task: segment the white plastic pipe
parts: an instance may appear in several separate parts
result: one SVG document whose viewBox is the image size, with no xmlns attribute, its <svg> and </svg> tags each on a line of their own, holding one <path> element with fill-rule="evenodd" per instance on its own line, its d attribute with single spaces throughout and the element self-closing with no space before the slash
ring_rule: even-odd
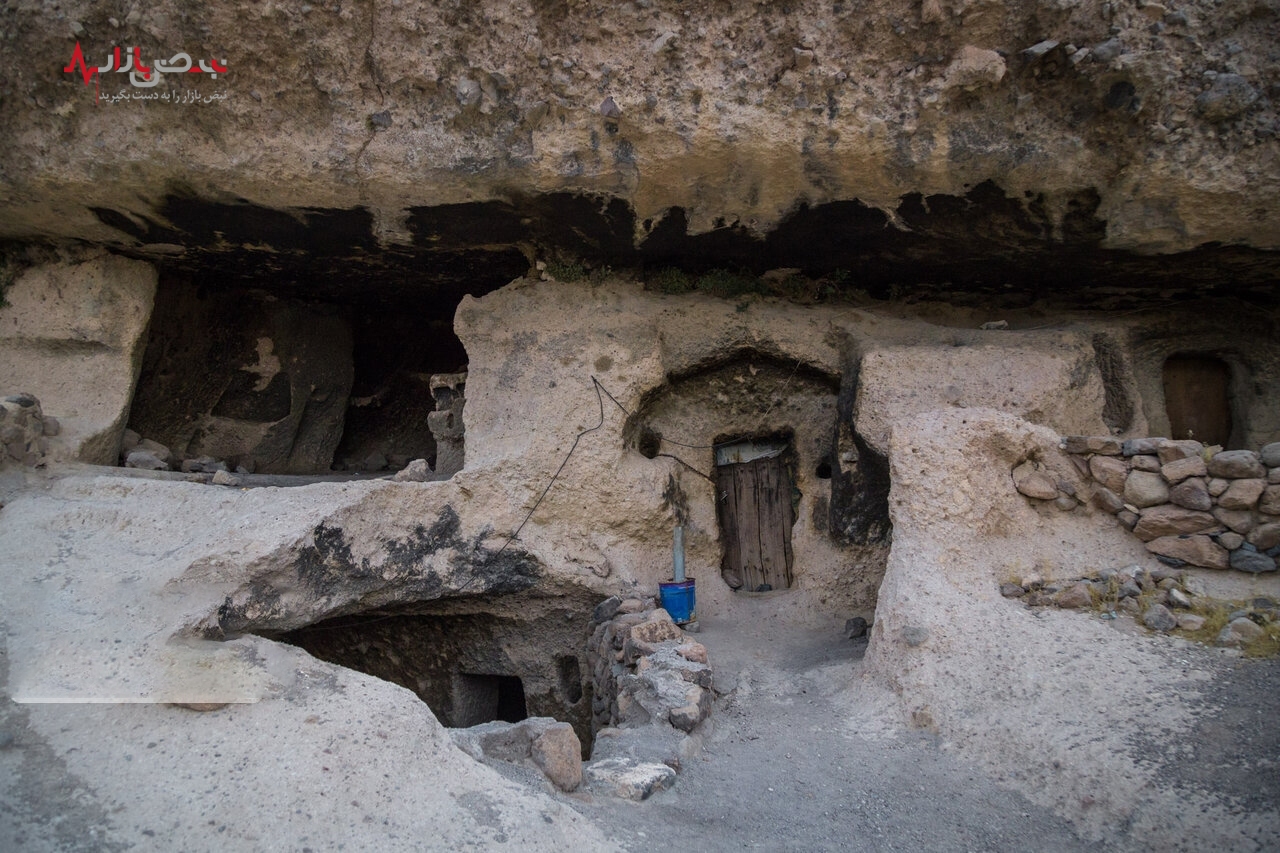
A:
<svg viewBox="0 0 1280 853">
<path fill-rule="evenodd" d="M 673 560 L 674 566 L 673 577 L 675 582 L 682 583 L 686 581 L 685 568 L 684 537 L 684 529 L 682 525 L 677 525 L 674 529 Z"/>
</svg>

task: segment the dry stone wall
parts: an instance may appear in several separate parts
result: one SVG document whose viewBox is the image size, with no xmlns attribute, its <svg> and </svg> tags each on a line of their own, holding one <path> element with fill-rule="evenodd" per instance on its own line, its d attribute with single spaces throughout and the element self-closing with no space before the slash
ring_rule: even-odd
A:
<svg viewBox="0 0 1280 853">
<path fill-rule="evenodd" d="M 593 630 L 586 654 L 592 675 L 594 743 L 590 762 L 583 774 L 595 791 L 638 801 L 674 784 L 684 761 L 700 750 L 700 724 L 711 714 L 713 677 L 705 647 L 688 636 L 653 599 L 609 597 L 593 611 Z"/>
<path fill-rule="evenodd" d="M 588 649 L 588 663 L 591 668 L 594 692 L 593 707 L 593 728 L 642 726 L 652 723 L 667 724 L 688 734 L 708 715 L 711 707 L 712 673 L 704 646 L 688 637 L 671 619 L 666 611 L 640 599 L 620 599 L 613 597 L 598 607 L 594 616 L 599 620 L 592 634 Z"/>
<path fill-rule="evenodd" d="M 1145 543 L 1146 549 L 1166 565 L 1237 570 L 1250 573 L 1275 572 L 1280 554 L 1280 442 L 1268 444 L 1259 452 L 1206 447 L 1197 441 L 1160 438 L 1121 439 L 1105 436 L 1067 436 L 1062 444 L 1087 486 L 1089 504 L 1113 516 Z M 1020 493 L 1036 501 L 1051 501 L 1061 509 L 1071 510 L 1085 497 L 1070 481 L 1055 477 L 1030 460 L 1013 469 L 1014 485 Z"/>
</svg>

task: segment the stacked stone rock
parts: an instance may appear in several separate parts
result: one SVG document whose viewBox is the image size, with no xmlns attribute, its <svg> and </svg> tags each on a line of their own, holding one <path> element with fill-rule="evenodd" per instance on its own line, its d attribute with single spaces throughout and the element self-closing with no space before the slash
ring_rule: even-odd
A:
<svg viewBox="0 0 1280 853">
<path fill-rule="evenodd" d="M 583 780 L 583 771 L 580 740 L 570 724 L 545 717 L 532 717 L 516 723 L 496 721 L 462 729 L 451 729 L 450 733 L 455 743 L 474 758 L 481 761 L 497 761 L 535 767 L 562 791 L 569 792 L 576 790 Z"/>
<path fill-rule="evenodd" d="M 682 762 L 700 750 L 699 723 L 709 715 L 712 702 L 712 675 L 705 647 L 687 637 L 653 599 L 624 599 L 614 596 L 598 605 L 593 613 L 593 629 L 588 647 L 588 662 L 592 669 L 594 742 L 590 764 L 584 768 L 584 777 L 595 792 L 639 801 L 674 784 Z"/>
<path fill-rule="evenodd" d="M 1112 437 L 1068 436 L 1062 445 L 1092 487 L 1091 503 L 1096 507 L 1111 514 L 1146 543 L 1146 549 L 1168 565 L 1237 570 L 1254 573 L 1275 571 L 1280 553 L 1280 442 L 1268 444 L 1258 452 L 1247 450 L 1224 451 L 1195 441 L 1160 438 L 1117 439 Z M 1015 471 L 1015 484 L 1027 497 L 1048 498 L 1026 475 L 1020 484 Z"/>
<path fill-rule="evenodd" d="M 709 714 L 712 702 L 712 674 L 705 647 L 686 636 L 672 621 L 668 613 L 649 600 L 612 598 L 597 606 L 592 618 L 596 624 L 588 648 L 588 663 L 592 667 L 593 689 L 593 731 L 609 727 L 637 727 L 652 723 L 667 724 L 687 734 Z"/>
<path fill-rule="evenodd" d="M 1167 632 L 1177 629 L 1192 633 L 1203 629 L 1208 619 L 1194 609 L 1206 612 L 1231 605 L 1226 622 L 1214 639 L 1215 645 L 1238 648 L 1264 638 L 1267 626 L 1280 622 L 1280 605 L 1271 598 L 1257 597 L 1247 602 L 1229 603 L 1207 597 L 1202 583 L 1183 570 L 1164 568 L 1148 571 L 1137 564 L 1118 569 L 1106 569 L 1069 580 L 1046 581 L 1035 575 L 1001 584 L 999 593 L 1007 598 L 1019 598 L 1031 608 L 1053 606 L 1065 609 L 1086 609 L 1097 607 L 1105 618 L 1114 618 L 1117 612 L 1130 613 L 1152 631 Z"/>
<path fill-rule="evenodd" d="M 43 414 L 37 397 L 25 393 L 6 396 L 0 403 L 0 446 L 4 447 L 0 458 L 0 463 L 9 462 L 34 467 L 44 464 L 48 446 L 48 437 L 56 436 L 60 429 L 56 419 Z"/>
</svg>

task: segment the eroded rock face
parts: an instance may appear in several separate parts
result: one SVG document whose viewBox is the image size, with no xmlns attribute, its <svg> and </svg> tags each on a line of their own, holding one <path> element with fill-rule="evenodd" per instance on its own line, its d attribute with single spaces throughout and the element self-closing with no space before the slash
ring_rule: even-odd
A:
<svg viewBox="0 0 1280 853">
<path fill-rule="evenodd" d="M 364 270 L 436 268 L 450 282 L 480 261 L 520 272 L 518 244 L 555 246 L 616 265 L 643 245 L 646 263 L 710 260 L 722 265 L 816 266 L 852 268 L 880 262 L 975 286 L 992 276 L 991 260 L 1079 287 L 1086 268 L 1124 280 L 1121 265 L 1096 264 L 1082 250 L 1189 251 L 1210 242 L 1239 247 L 1169 267 L 1181 275 L 1258 280 L 1256 249 L 1280 248 L 1277 214 L 1274 11 L 1245 4 L 1225 10 L 1205 0 L 1160 9 L 1092 0 L 1067 4 L 1010 4 L 981 11 L 954 2 L 879 0 L 857 8 L 811 0 L 699 9 L 627 4 L 587 13 L 573 4 L 484 2 L 456 9 L 381 5 L 358 9 L 287 1 L 263 8 L 235 5 L 190 10 L 175 2 L 159 2 L 120 19 L 90 2 L 12 6 L 3 13 L 7 157 L 0 176 L 13 191 L 0 209 L 0 235 L 83 239 L 198 268 L 207 254 L 235 254 L 237 275 L 252 275 L 263 246 L 273 248 L 272 267 L 289 266 L 294 251 L 359 260 Z M 144 62 L 182 52 L 226 63 L 221 76 L 168 75 L 153 89 L 130 88 L 116 71 L 87 80 L 71 66 L 76 45 L 98 66 L 115 46 L 138 46 Z M 95 92 L 117 92 L 170 94 L 170 102 L 94 104 Z M 194 88 L 226 98 L 194 107 L 171 99 Z M 370 262 L 375 247 L 396 247 L 398 257 Z M 136 139 L 160 140 L 138 156 Z M 1047 250 L 1063 264 L 1036 264 Z"/>
<path fill-rule="evenodd" d="M 100 464 L 115 464 L 141 362 L 156 285 L 156 271 L 148 264 L 108 255 L 78 261 L 51 261 L 24 268 L 6 289 L 0 307 L 0 355 L 7 393 L 30 390 L 38 397 L 44 412 L 59 419 L 65 428 L 50 448 L 55 456 Z"/>
<path fill-rule="evenodd" d="M 345 320 L 301 303 L 251 295 L 200 294 L 195 288 L 178 286 L 165 291 L 153 319 L 141 383 L 129 417 L 131 429 L 172 449 L 181 458 L 214 457 L 264 473 L 311 473 L 329 470 L 342 433 L 353 376 L 351 332 Z"/>
</svg>

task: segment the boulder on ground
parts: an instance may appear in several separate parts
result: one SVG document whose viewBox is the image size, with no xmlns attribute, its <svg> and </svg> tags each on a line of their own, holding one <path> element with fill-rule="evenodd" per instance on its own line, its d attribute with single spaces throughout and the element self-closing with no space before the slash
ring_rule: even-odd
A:
<svg viewBox="0 0 1280 853">
<path fill-rule="evenodd" d="M 1196 566 L 1214 569 L 1225 569 L 1229 567 L 1229 556 L 1228 551 L 1206 534 L 1159 537 L 1146 543 L 1147 550 L 1156 555 L 1178 560 Z"/>
<path fill-rule="evenodd" d="M 643 763 L 628 758 L 609 758 L 589 764 L 585 770 L 585 776 L 591 788 L 597 792 L 635 801 L 643 801 L 656 792 L 669 788 L 675 783 L 677 773 L 665 764 Z"/>
<path fill-rule="evenodd" d="M 543 772 L 556 786 L 565 791 L 575 790 L 582 780 L 581 743 L 571 725 L 546 717 L 531 717 L 516 723 L 492 722 L 463 729 L 451 729 L 450 733 L 458 746 L 477 760 L 495 760 L 518 764 L 531 764 Z"/>
</svg>

